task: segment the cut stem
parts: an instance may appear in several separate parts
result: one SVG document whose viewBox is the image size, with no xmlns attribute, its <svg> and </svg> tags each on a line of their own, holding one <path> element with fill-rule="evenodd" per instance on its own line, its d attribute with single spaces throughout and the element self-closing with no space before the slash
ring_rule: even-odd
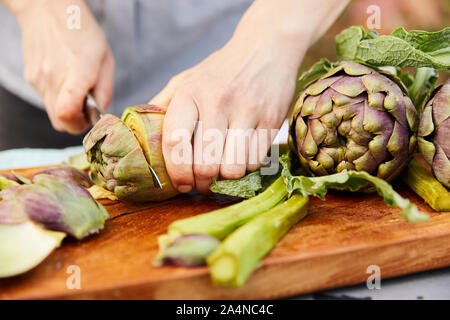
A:
<svg viewBox="0 0 450 320">
<path fill-rule="evenodd" d="M 433 176 L 425 167 L 420 164 L 417 160 L 414 159 L 409 163 L 402 176 L 403 181 L 418 195 L 423 199 L 436 211 L 450 211 L 450 194 L 444 186 L 437 180 Z"/>
<path fill-rule="evenodd" d="M 258 265 L 261 260 L 291 228 L 294 225 L 307 215 L 308 198 L 298 194 L 294 194 L 290 199 L 263 213 L 242 226 L 229 235 L 213 253 L 207 257 L 207 262 L 209 266 L 213 282 L 218 285 L 223 286 L 227 286 L 238 287 L 244 284 L 247 279 Z"/>
<path fill-rule="evenodd" d="M 256 216 L 272 208 L 288 196 L 283 179 L 280 177 L 263 192 L 256 196 L 225 208 L 216 210 L 189 218 L 176 221 L 169 226 L 168 238 L 164 239 L 165 242 L 169 242 L 179 236 L 185 234 L 207 234 L 215 237 L 220 240 L 224 238 L 234 230 Z"/>
</svg>

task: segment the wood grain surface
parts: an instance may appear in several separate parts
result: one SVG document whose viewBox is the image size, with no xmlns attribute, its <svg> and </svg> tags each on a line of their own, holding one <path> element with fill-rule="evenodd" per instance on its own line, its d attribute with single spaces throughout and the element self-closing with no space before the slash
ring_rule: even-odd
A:
<svg viewBox="0 0 450 320">
<path fill-rule="evenodd" d="M 180 268 L 172 267 L 156 268 L 151 264 L 157 253 L 157 237 L 166 232 L 167 227 L 172 221 L 212 210 L 230 204 L 230 198 L 218 196 L 183 195 L 168 201 L 141 206 L 132 206 L 110 201 L 103 202 L 111 216 L 103 231 L 82 241 L 67 238 L 41 265 L 23 275 L 0 280 L 0 299 L 237 299 L 254 299 L 279 298 L 364 282 L 368 279 L 367 266 L 378 265 L 381 269 L 382 279 L 450 265 L 450 213 L 434 213 L 422 200 L 400 183 L 394 187 L 418 206 L 419 210 L 430 214 L 431 218 L 427 223 L 411 224 L 400 218 L 401 209 L 387 207 L 378 195 L 368 195 L 339 192 L 331 192 L 324 201 L 314 198 L 310 200 L 308 216 L 291 230 L 270 253 L 244 286 L 237 289 L 216 287 L 211 283 L 207 268 Z M 69 275 L 68 268 L 74 265 L 80 267 L 81 289 L 68 289 L 66 285 Z M 16 171 L 25 176 L 29 176 L 38 169 L 25 169 Z"/>
</svg>

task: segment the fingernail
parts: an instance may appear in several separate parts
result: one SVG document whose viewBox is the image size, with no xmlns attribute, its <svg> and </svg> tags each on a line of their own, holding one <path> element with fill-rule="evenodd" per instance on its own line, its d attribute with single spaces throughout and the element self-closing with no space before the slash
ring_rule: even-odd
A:
<svg viewBox="0 0 450 320">
<path fill-rule="evenodd" d="M 178 186 L 178 188 L 179 192 L 183 193 L 187 193 L 191 191 L 192 190 L 192 186 L 190 185 L 182 185 Z"/>
</svg>

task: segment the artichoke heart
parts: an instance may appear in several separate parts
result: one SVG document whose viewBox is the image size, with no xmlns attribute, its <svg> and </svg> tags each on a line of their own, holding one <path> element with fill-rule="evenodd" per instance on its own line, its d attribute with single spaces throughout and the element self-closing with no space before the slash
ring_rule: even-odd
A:
<svg viewBox="0 0 450 320">
<path fill-rule="evenodd" d="M 161 134 L 165 110 L 156 106 L 146 105 L 140 105 L 128 108 L 123 112 L 122 120 L 110 114 L 105 115 L 84 138 L 83 144 L 90 163 L 90 176 L 94 183 L 114 193 L 120 200 L 134 202 L 161 201 L 173 197 L 178 193 L 171 183 L 166 170 L 162 153 Z M 149 166 L 154 170 L 162 185 L 162 190 L 157 186 Z"/>
</svg>

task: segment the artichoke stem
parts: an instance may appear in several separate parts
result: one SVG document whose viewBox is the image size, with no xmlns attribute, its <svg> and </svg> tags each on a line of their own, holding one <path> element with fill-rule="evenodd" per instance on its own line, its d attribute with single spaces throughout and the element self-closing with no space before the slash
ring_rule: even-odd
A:
<svg viewBox="0 0 450 320">
<path fill-rule="evenodd" d="M 450 211 L 450 194 L 442 184 L 434 178 L 432 174 L 415 159 L 413 159 L 408 165 L 402 176 L 403 181 L 418 195 L 426 201 L 434 210 L 439 212 L 444 211 Z"/>
<path fill-rule="evenodd" d="M 216 250 L 207 257 L 207 261 L 213 282 L 218 286 L 239 287 L 243 285 L 251 274 L 258 266 L 260 262 L 271 250 L 286 233 L 297 223 L 307 215 L 307 209 L 308 199 L 299 194 L 294 194 L 292 197 L 269 210 L 261 214 L 238 228 L 227 237 L 224 240 Z"/>
</svg>

